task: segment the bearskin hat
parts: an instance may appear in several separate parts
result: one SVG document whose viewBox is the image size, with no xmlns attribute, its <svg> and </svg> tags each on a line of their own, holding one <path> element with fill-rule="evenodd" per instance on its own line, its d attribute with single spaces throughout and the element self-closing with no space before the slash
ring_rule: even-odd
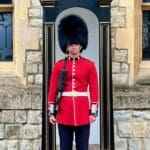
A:
<svg viewBox="0 0 150 150">
<path fill-rule="evenodd" d="M 86 49 L 88 42 L 88 30 L 87 26 L 83 20 L 79 16 L 75 15 L 69 15 L 61 19 L 60 23 L 58 27 L 58 39 L 61 50 L 62 50 L 65 54 L 66 52 L 67 45 L 72 44 L 80 44 L 82 47 L 81 52 L 84 49 Z"/>
</svg>

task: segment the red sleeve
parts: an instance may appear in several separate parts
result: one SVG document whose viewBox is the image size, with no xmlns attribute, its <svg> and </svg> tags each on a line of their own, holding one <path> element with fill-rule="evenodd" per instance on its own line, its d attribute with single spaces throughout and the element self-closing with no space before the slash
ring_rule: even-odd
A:
<svg viewBox="0 0 150 150">
<path fill-rule="evenodd" d="M 60 73 L 59 69 L 59 65 L 57 64 L 55 64 L 52 71 L 49 85 L 48 98 L 48 108 L 50 103 L 54 103 L 55 101 L 56 96 L 57 92 L 58 81 L 59 77 L 59 71 Z"/>
<path fill-rule="evenodd" d="M 95 65 L 93 62 L 90 68 L 89 81 L 89 85 L 90 99 L 90 103 L 91 101 L 90 107 L 92 107 L 92 104 L 98 104 L 99 100 L 99 92 L 98 81 L 98 77 Z"/>
</svg>

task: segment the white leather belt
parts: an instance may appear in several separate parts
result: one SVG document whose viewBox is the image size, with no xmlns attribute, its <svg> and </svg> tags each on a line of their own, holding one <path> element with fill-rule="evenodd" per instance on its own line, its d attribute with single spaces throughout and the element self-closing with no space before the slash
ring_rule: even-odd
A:
<svg viewBox="0 0 150 150">
<path fill-rule="evenodd" d="M 80 96 L 88 96 L 88 92 L 80 92 L 74 91 L 70 91 L 68 92 L 64 92 L 63 91 L 62 96 L 69 96 L 73 97 Z"/>
</svg>

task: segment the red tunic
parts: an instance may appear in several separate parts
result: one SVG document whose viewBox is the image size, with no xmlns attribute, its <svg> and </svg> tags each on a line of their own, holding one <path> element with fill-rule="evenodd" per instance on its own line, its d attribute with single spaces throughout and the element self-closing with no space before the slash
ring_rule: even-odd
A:
<svg viewBox="0 0 150 150">
<path fill-rule="evenodd" d="M 89 91 L 89 96 L 63 96 L 61 97 L 60 108 L 57 117 L 57 121 L 59 124 L 68 125 L 78 126 L 82 125 L 89 124 L 89 111 L 91 107 L 92 103 L 98 103 L 98 98 L 99 100 L 98 93 L 98 78 L 96 70 L 96 68 L 93 62 L 85 58 L 81 57 L 78 58 L 80 59 L 72 60 L 68 58 L 67 61 L 66 65 L 67 73 L 67 77 L 64 88 L 64 92 L 76 91 L 79 92 L 85 92 Z M 64 60 L 59 60 L 54 66 L 51 76 L 49 89 L 48 96 L 48 103 L 50 104 L 55 102 L 56 95 L 57 91 L 57 87 L 60 70 L 63 68 L 64 64 Z"/>
</svg>

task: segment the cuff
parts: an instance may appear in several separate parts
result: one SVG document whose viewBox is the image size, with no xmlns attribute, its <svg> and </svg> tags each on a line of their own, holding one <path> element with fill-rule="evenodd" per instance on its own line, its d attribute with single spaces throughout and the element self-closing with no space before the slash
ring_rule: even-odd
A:
<svg viewBox="0 0 150 150">
<path fill-rule="evenodd" d="M 98 103 L 92 103 L 91 106 L 90 111 L 90 115 L 92 115 L 96 117 L 98 116 Z"/>
<path fill-rule="evenodd" d="M 55 104 L 53 103 L 48 103 L 48 116 L 56 115 L 55 114 Z"/>
</svg>

